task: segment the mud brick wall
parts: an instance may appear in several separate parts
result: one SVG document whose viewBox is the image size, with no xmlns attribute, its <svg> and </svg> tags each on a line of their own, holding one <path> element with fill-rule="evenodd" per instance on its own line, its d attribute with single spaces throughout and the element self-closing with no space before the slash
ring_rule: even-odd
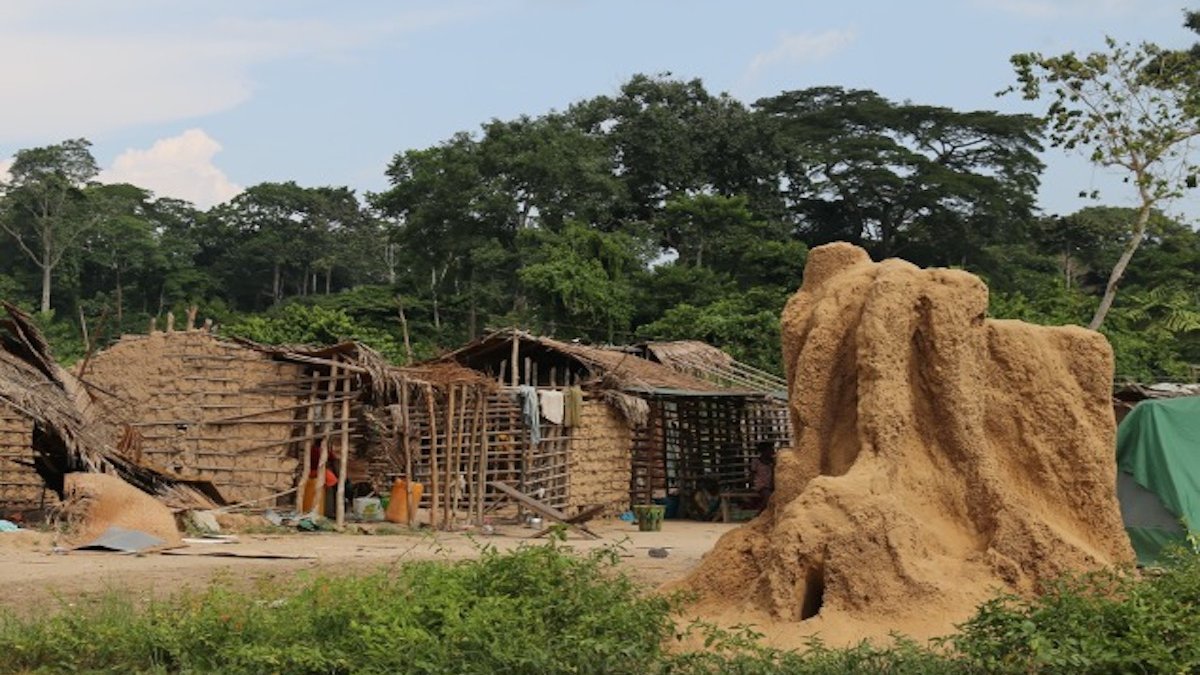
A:
<svg viewBox="0 0 1200 675">
<path fill-rule="evenodd" d="M 606 504 L 605 515 L 615 515 L 627 510 L 629 505 L 632 437 L 628 426 L 621 415 L 600 400 L 587 399 L 583 404 L 581 424 L 572 429 L 570 468 L 570 501 L 572 506 L 580 508 L 597 504 Z"/>
</svg>

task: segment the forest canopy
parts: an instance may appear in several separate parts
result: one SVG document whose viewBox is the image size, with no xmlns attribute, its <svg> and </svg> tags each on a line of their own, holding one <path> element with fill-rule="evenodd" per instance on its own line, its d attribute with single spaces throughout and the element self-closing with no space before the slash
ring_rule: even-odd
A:
<svg viewBox="0 0 1200 675">
<path fill-rule="evenodd" d="M 388 190 L 359 195 L 347 187 L 262 183 L 207 211 L 132 185 L 101 185 L 86 138 L 20 151 L 0 195 L 0 296 L 35 310 L 65 359 L 84 353 L 83 325 L 94 344 L 146 329 L 151 319 L 195 304 L 227 333 L 270 342 L 361 338 L 399 362 L 410 358 L 401 336 L 402 321 L 416 358 L 429 357 L 497 327 L 515 326 L 568 339 L 607 342 L 686 338 L 710 341 L 753 365 L 779 371 L 779 309 L 799 284 L 808 248 L 840 239 L 866 247 L 875 257 L 900 256 L 920 266 L 950 266 L 980 274 L 991 285 L 991 315 L 1052 324 L 1087 323 L 1109 287 L 1110 272 L 1128 246 L 1136 210 L 1094 204 L 1071 214 L 1047 214 L 1036 206 L 1045 128 L 1038 117 L 893 101 L 872 91 L 825 87 L 786 91 L 750 104 L 708 90 L 703 82 L 664 75 L 634 75 L 615 92 L 578 101 L 561 111 L 484 123 L 430 147 L 398 151 L 386 169 Z M 1153 208 L 1102 327 L 1117 351 L 1118 376 L 1140 380 L 1194 377 L 1200 358 L 1200 235 Z"/>
</svg>

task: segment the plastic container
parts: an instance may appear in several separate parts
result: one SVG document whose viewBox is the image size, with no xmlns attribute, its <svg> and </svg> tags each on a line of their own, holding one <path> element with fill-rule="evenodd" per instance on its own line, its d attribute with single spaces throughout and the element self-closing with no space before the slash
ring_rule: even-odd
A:
<svg viewBox="0 0 1200 675">
<path fill-rule="evenodd" d="M 661 531 L 662 523 L 665 513 L 665 506 L 649 504 L 651 505 L 634 505 L 632 508 L 640 531 Z"/>
<path fill-rule="evenodd" d="M 394 523 L 407 523 L 409 516 L 408 506 L 409 502 L 409 493 L 411 493 L 411 500 L 415 510 L 416 506 L 420 501 L 423 491 L 423 485 L 419 483 L 410 483 L 406 480 L 401 478 L 394 481 L 385 515 L 387 520 Z"/>
<path fill-rule="evenodd" d="M 381 500 L 377 497 L 362 497 L 356 498 L 352 502 L 352 512 L 359 520 L 368 521 L 374 521 L 383 520 L 384 516 Z"/>
</svg>

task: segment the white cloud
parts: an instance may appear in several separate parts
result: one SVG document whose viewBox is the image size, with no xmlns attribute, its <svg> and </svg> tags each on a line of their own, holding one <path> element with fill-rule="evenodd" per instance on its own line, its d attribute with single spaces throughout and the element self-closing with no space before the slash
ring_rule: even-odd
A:
<svg viewBox="0 0 1200 675">
<path fill-rule="evenodd" d="M 190 129 L 177 136 L 157 140 L 148 150 L 128 149 L 117 157 L 111 166 L 100 173 L 99 180 L 106 183 L 130 183 L 153 191 L 156 195 L 187 200 L 202 208 L 225 202 L 241 192 L 242 188 L 231 181 L 212 161 L 221 148 L 220 144 L 201 129 Z"/>
<path fill-rule="evenodd" d="M 13 159 L 0 159 L 0 183 L 6 183 L 11 180 L 11 175 L 9 171 L 13 163 Z"/>
<path fill-rule="evenodd" d="M 1136 8 L 1136 0 L 975 0 L 978 5 L 1028 18 L 1039 19 L 1049 19 L 1090 15 L 1095 16 L 1115 16 L 1127 13 Z"/>
<path fill-rule="evenodd" d="M 115 129 L 194 118 L 230 109 L 251 98 L 255 87 L 253 68 L 278 60 L 301 57 L 336 59 L 350 56 L 355 49 L 408 33 L 476 15 L 479 10 L 459 5 L 438 9 L 391 11 L 385 16 L 341 20 L 228 18 L 198 19 L 189 12 L 172 12 L 171 6 L 126 0 L 100 6 L 7 0 L 0 7 L 0 86 L 5 102 L 0 108 L 0 142 L 23 143 L 71 137 L 95 136 Z M 216 1 L 211 16 L 237 17 L 238 3 Z"/>
<path fill-rule="evenodd" d="M 826 59 L 855 41 L 857 37 L 856 31 L 852 29 L 832 29 L 821 32 L 789 33 L 782 35 L 776 45 L 769 50 L 755 55 L 745 72 L 744 80 L 755 80 L 764 70 L 781 65 L 803 65 L 818 62 Z"/>
</svg>

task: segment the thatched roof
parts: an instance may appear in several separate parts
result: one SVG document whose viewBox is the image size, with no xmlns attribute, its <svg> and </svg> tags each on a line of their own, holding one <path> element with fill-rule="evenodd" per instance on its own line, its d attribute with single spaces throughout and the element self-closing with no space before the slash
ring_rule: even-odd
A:
<svg viewBox="0 0 1200 675">
<path fill-rule="evenodd" d="M 697 340 L 678 340 L 680 341 L 650 342 L 639 345 L 640 351 L 649 359 L 660 363 L 680 372 L 686 373 L 725 386 L 786 397 L 786 381 L 778 376 L 740 362 L 719 348 Z"/>
<path fill-rule="evenodd" d="M 180 479 L 134 462 L 120 455 L 112 444 L 104 439 L 96 427 L 90 424 L 73 394 L 79 388 L 72 376 L 54 362 L 47 344 L 28 316 L 11 304 L 2 302 L 8 318 L 0 320 L 0 400 L 34 422 L 34 468 L 50 488 L 63 497 L 63 475 L 79 471 L 114 474 L 131 484 L 177 508 L 194 507 L 212 508 L 215 504 L 211 487 Z"/>
<path fill-rule="evenodd" d="M 592 384 L 613 389 L 640 391 L 675 390 L 680 392 L 741 394 L 748 392 L 717 384 L 648 360 L 630 352 L 572 342 L 565 342 L 516 330 L 509 329 L 489 334 L 441 357 L 440 362 L 453 361 L 470 367 L 490 358 L 502 358 L 507 355 L 514 337 L 519 341 L 518 350 L 522 355 L 550 352 L 569 358 L 587 371 Z"/>
<path fill-rule="evenodd" d="M 367 379 L 375 404 L 386 405 L 400 400 L 399 391 L 405 384 L 432 385 L 436 387 L 449 384 L 490 384 L 490 380 L 471 370 L 447 363 L 429 363 L 403 367 L 393 365 L 371 347 L 356 341 L 347 341 L 328 346 L 290 345 L 266 345 L 234 337 L 234 342 L 282 360 L 319 365 L 329 365 L 336 362 L 339 368 L 358 373 Z"/>
</svg>

